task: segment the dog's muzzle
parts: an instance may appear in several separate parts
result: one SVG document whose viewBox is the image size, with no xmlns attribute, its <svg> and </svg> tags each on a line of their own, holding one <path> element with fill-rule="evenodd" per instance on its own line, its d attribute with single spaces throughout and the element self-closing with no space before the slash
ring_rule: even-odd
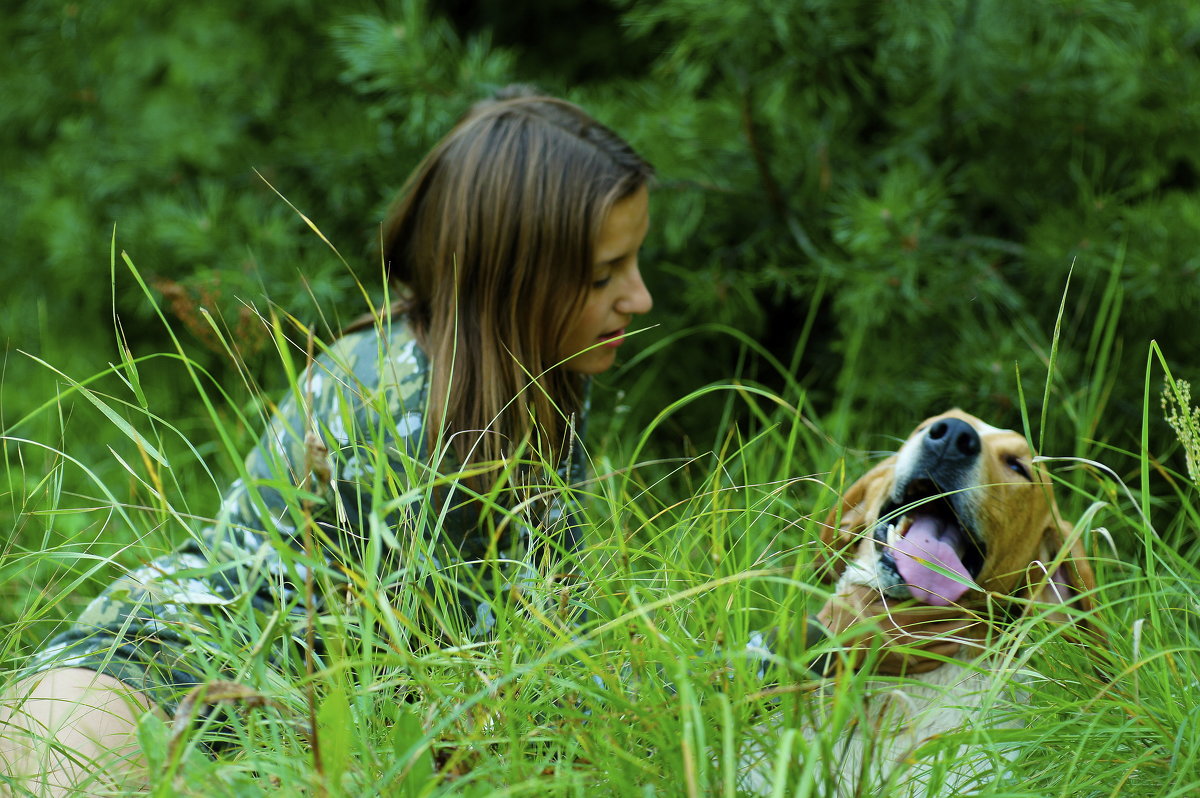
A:
<svg viewBox="0 0 1200 798">
<path fill-rule="evenodd" d="M 973 499 L 967 490 L 978 485 L 978 467 L 982 443 L 977 431 L 969 424 L 957 418 L 945 418 L 933 423 L 915 443 L 917 450 L 901 456 L 904 473 L 897 473 L 891 500 L 884 510 L 885 528 L 880 531 L 891 545 L 885 556 L 903 581 L 911 597 L 926 603 L 943 606 L 954 603 L 965 593 L 982 568 L 984 546 L 978 534 Z"/>
</svg>

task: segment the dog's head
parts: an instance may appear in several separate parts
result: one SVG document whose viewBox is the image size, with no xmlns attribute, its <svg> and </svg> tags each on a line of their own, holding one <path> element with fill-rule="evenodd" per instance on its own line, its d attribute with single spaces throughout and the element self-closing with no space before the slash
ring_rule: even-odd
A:
<svg viewBox="0 0 1200 798">
<path fill-rule="evenodd" d="M 1027 597 L 1058 605 L 1076 601 L 1088 609 L 1086 593 L 1095 583 L 1080 543 L 1071 539 L 1071 525 L 1061 521 L 1047 475 L 1033 460 L 1030 446 L 1021 434 L 991 426 L 957 409 L 922 422 L 896 453 L 853 484 L 827 520 L 821 537 L 836 559 L 830 573 L 840 575 L 839 589 L 860 586 L 875 588 L 890 600 L 914 599 L 927 604 L 967 606 L 980 603 L 984 594 Z"/>
</svg>

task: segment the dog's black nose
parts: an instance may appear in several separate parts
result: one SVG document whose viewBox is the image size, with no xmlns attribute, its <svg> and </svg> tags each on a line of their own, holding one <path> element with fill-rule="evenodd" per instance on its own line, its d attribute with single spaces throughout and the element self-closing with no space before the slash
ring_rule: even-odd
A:
<svg viewBox="0 0 1200 798">
<path fill-rule="evenodd" d="M 923 443 L 923 449 L 931 468 L 935 468 L 939 465 L 948 466 L 964 465 L 973 461 L 981 451 L 981 442 L 978 434 L 972 426 L 964 421 L 956 418 L 946 418 L 936 422 L 927 430 Z"/>
</svg>

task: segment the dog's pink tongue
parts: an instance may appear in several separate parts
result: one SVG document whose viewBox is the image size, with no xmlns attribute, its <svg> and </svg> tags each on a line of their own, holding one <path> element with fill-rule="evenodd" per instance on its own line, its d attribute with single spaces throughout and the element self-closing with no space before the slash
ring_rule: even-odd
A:
<svg viewBox="0 0 1200 798">
<path fill-rule="evenodd" d="M 904 537 L 895 543 L 893 553 L 896 567 L 900 575 L 907 583 L 910 591 L 915 599 L 932 605 L 947 606 L 954 603 L 968 590 L 967 586 L 929 567 L 930 562 L 953 574 L 969 584 L 972 580 L 959 555 L 964 543 L 962 530 L 956 525 L 925 515 L 917 515 Z"/>
</svg>

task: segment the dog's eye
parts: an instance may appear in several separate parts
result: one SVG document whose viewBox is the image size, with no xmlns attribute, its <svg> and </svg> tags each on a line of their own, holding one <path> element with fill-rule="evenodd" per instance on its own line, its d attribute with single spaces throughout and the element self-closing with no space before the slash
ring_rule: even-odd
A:
<svg viewBox="0 0 1200 798">
<path fill-rule="evenodd" d="M 1007 455 L 1005 459 L 1006 466 L 1011 470 L 1019 474 L 1027 480 L 1032 480 L 1031 474 L 1027 466 L 1017 457 L 1013 455 Z"/>
</svg>

